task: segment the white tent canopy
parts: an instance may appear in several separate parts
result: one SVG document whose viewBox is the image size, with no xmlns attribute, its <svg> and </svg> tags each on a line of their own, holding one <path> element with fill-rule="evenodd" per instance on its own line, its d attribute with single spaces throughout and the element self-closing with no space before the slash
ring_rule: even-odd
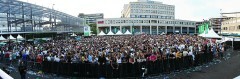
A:
<svg viewBox="0 0 240 79">
<path fill-rule="evenodd" d="M 231 41 L 233 41 L 233 38 L 227 37 L 222 37 L 222 42 Z"/>
<path fill-rule="evenodd" d="M 204 33 L 203 33 L 198 36 L 201 36 L 207 38 L 223 38 L 216 33 L 215 32 L 211 27 L 210 31 L 208 28 L 208 33 L 206 34 L 205 30 Z"/>
<path fill-rule="evenodd" d="M 17 38 L 19 40 L 24 40 L 24 38 L 20 35 L 18 35 Z"/>
<path fill-rule="evenodd" d="M 73 32 L 71 36 L 78 36 L 74 33 Z"/>
<path fill-rule="evenodd" d="M 1 40 L 6 40 L 1 34 L 0 39 Z"/>
<path fill-rule="evenodd" d="M 166 33 L 163 32 L 159 35 L 164 35 Z"/>
<path fill-rule="evenodd" d="M 110 30 L 107 35 L 114 35 L 114 33 Z"/>
<path fill-rule="evenodd" d="M 15 38 L 11 35 L 7 38 L 11 40 L 15 40 L 17 38 Z"/>
<path fill-rule="evenodd" d="M 99 31 L 101 32 L 97 35 L 107 35 L 102 31 Z"/>
<path fill-rule="evenodd" d="M 119 29 L 118 32 L 117 31 L 116 35 L 122 35 L 123 34 Z"/>
<path fill-rule="evenodd" d="M 123 34 L 127 35 L 131 35 L 132 33 L 128 30 Z"/>
</svg>

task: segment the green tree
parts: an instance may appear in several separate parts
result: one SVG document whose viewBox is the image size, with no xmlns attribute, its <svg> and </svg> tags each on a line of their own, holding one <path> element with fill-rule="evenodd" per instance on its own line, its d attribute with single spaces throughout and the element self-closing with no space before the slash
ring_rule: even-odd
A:
<svg viewBox="0 0 240 79">
<path fill-rule="evenodd" d="M 90 28 L 92 32 L 92 34 L 97 34 L 97 28 L 96 24 L 89 24 Z"/>
</svg>

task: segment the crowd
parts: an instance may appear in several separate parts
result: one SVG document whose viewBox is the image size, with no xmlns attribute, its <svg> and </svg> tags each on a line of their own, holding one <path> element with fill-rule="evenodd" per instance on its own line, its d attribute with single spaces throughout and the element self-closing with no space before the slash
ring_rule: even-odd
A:
<svg viewBox="0 0 240 79">
<path fill-rule="evenodd" d="M 110 64 L 113 69 L 118 69 L 118 64 L 123 63 L 132 63 L 150 61 L 156 62 L 154 61 L 158 60 L 172 58 L 179 58 L 187 56 L 192 56 L 192 60 L 195 60 L 195 55 L 203 52 L 204 51 L 209 50 L 217 57 L 223 55 L 224 50 L 224 44 L 220 44 L 213 42 L 201 37 L 193 35 L 182 35 L 178 34 L 162 35 L 149 35 L 141 34 L 143 35 L 127 36 L 94 36 L 90 38 L 83 38 L 79 41 L 73 39 L 63 40 L 61 39 L 48 41 L 45 43 L 40 44 L 16 43 L 7 44 L 1 48 L 0 56 L 1 54 L 1 59 L 5 58 L 5 61 L 9 61 L 15 60 L 19 58 L 23 61 L 34 61 L 40 63 L 44 61 L 58 62 L 71 63 L 82 63 L 105 64 Z"/>
<path fill-rule="evenodd" d="M 211 50 L 217 57 L 218 53 L 223 53 L 224 49 L 223 44 L 214 43 L 208 40 L 198 36 L 182 35 L 139 35 L 135 36 L 98 36 L 90 38 L 82 38 L 80 42 L 73 39 L 65 40 L 54 40 L 41 44 L 26 44 L 22 43 L 18 44 L 7 44 L 1 48 L 1 58 L 5 58 L 8 60 L 14 60 L 21 57 L 23 61 L 31 60 L 39 62 L 46 61 L 62 62 L 75 63 L 99 63 L 99 57 L 104 56 L 105 60 L 104 63 L 110 63 L 112 59 L 118 63 L 130 63 L 148 61 L 155 61 L 156 59 L 169 57 L 176 57 L 176 58 L 189 55 L 193 56 L 193 61 L 195 55 L 202 51 L 207 50 L 204 46 L 206 45 L 211 47 Z"/>
</svg>

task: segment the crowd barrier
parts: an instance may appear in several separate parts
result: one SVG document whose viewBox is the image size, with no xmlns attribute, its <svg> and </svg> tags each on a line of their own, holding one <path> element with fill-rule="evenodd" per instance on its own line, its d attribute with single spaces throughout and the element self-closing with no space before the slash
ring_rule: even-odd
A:
<svg viewBox="0 0 240 79">
<path fill-rule="evenodd" d="M 63 75 L 75 77 L 88 78 L 97 78 L 102 76 L 103 77 L 110 78 L 114 78 L 119 77 L 117 78 L 136 77 L 141 77 L 143 72 L 142 68 L 146 68 L 147 70 L 147 75 L 151 75 L 163 73 L 169 73 L 175 71 L 186 69 L 206 63 L 210 62 L 213 58 L 213 54 L 211 53 L 203 53 L 195 55 L 194 61 L 192 56 L 188 56 L 180 58 L 171 58 L 159 60 L 155 61 L 156 62 L 150 61 L 138 63 L 137 62 L 133 64 L 131 63 L 123 63 L 119 64 L 119 68 L 114 70 L 111 66 L 110 64 L 100 65 L 96 64 L 84 63 L 67 63 L 51 62 L 45 61 L 41 63 L 41 66 L 44 73 L 51 73 L 59 75 Z"/>
</svg>

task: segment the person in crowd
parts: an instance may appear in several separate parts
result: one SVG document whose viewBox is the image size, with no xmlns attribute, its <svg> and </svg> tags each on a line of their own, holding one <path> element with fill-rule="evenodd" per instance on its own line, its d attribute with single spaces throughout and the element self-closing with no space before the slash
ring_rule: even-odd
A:
<svg viewBox="0 0 240 79">
<path fill-rule="evenodd" d="M 26 65 L 24 65 L 24 61 L 23 63 L 22 61 L 18 67 L 19 73 L 20 71 L 21 79 L 26 79 L 26 75 L 27 69 Z"/>
</svg>

